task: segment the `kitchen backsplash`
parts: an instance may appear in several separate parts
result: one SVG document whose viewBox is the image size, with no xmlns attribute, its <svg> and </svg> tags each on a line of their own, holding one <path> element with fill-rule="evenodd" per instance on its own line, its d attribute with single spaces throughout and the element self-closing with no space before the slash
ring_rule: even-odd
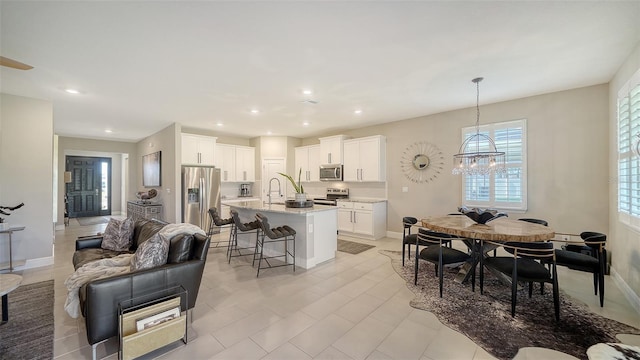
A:
<svg viewBox="0 0 640 360">
<path fill-rule="evenodd" d="M 304 188 L 309 198 L 318 197 L 325 197 L 327 188 L 348 188 L 350 197 L 355 198 L 364 198 L 387 199 L 387 193 L 385 183 L 372 183 L 322 182 L 316 182 L 312 183 L 303 183 Z M 221 196 L 224 198 L 234 198 L 239 196 L 240 188 L 240 183 L 221 183 Z M 261 193 L 261 185 L 258 180 L 252 184 L 252 197 L 260 197 Z M 292 193 L 287 195 L 293 196 Z"/>
<path fill-rule="evenodd" d="M 316 197 L 323 197 L 326 193 L 326 188 L 348 188 L 350 198 L 364 198 L 387 199 L 386 184 L 373 182 L 369 183 L 335 182 L 322 182 L 320 183 L 309 183 L 303 184 L 305 191 L 309 196 Z"/>
<path fill-rule="evenodd" d="M 220 187 L 221 193 L 221 198 L 234 198 L 240 196 L 240 183 L 226 183 L 222 182 Z M 259 193 L 259 189 L 260 188 L 256 189 L 256 183 L 248 183 L 253 185 L 251 188 L 251 196 L 259 197 Z"/>
</svg>

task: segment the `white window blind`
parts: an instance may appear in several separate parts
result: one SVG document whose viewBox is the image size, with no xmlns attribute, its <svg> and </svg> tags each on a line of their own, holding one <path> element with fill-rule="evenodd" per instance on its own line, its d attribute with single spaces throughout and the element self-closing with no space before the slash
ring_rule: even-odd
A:
<svg viewBox="0 0 640 360">
<path fill-rule="evenodd" d="M 618 208 L 619 218 L 623 222 L 636 227 L 640 227 L 640 161 L 638 152 L 640 144 L 640 69 L 622 88 L 618 94 L 617 114 L 618 126 Z"/>
<path fill-rule="evenodd" d="M 484 125 L 480 126 L 480 133 L 490 136 L 494 140 L 497 150 L 506 152 L 506 172 L 502 174 L 472 175 L 463 175 L 463 202 L 465 206 L 470 207 L 492 208 L 512 210 L 526 210 L 527 205 L 526 188 L 526 119 Z M 462 129 L 463 139 L 476 134 L 475 126 Z M 480 151 L 489 151 L 490 145 L 486 140 L 480 143 Z"/>
</svg>

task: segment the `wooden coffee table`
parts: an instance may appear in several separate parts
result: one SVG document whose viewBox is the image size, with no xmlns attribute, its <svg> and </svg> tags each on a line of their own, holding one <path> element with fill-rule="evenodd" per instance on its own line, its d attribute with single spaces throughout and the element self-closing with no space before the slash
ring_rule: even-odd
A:
<svg viewBox="0 0 640 360">
<path fill-rule="evenodd" d="M 2 296 L 2 321 L 0 324 L 5 324 L 8 320 L 8 294 L 15 289 L 21 284 L 22 280 L 22 276 L 13 274 L 0 274 L 0 296 Z"/>
</svg>

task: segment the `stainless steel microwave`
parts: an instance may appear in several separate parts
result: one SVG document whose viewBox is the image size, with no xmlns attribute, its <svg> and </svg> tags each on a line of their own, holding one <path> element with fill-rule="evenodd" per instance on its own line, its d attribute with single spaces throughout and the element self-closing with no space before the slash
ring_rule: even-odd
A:
<svg viewBox="0 0 640 360">
<path fill-rule="evenodd" d="M 320 181 L 343 181 L 343 166 L 335 164 L 330 164 L 328 165 L 320 165 L 319 173 Z"/>
</svg>

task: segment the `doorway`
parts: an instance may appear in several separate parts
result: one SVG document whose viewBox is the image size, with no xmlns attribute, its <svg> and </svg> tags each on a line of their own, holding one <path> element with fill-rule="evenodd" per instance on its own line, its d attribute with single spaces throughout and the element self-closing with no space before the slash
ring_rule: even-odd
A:
<svg viewBox="0 0 640 360">
<path fill-rule="evenodd" d="M 71 177 L 69 182 L 65 184 L 65 188 L 66 210 L 70 218 L 86 217 L 111 215 L 111 197 L 112 193 L 111 188 L 112 181 L 111 176 L 111 158 L 96 157 L 72 156 L 66 156 L 65 171 L 70 173 Z"/>
<path fill-rule="evenodd" d="M 287 184 L 282 181 L 286 180 L 283 176 L 277 173 L 286 173 L 286 160 L 283 158 L 270 158 L 262 160 L 262 199 L 264 203 L 269 203 L 269 198 L 268 194 L 269 190 L 269 185 L 272 179 L 276 178 L 271 184 L 271 188 L 272 194 L 271 203 L 283 203 L 286 198 L 286 194 Z"/>
</svg>

